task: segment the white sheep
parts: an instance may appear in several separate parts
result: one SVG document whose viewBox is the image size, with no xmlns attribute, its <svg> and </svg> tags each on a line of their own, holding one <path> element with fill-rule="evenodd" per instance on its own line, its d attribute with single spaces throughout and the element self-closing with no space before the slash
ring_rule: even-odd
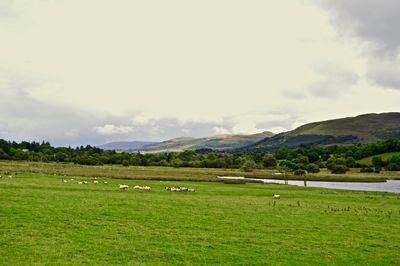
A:
<svg viewBox="0 0 400 266">
<path fill-rule="evenodd" d="M 275 199 L 280 199 L 280 195 L 278 194 L 274 194 L 273 197 Z"/>
<path fill-rule="evenodd" d="M 80 181 L 79 180 L 78 184 L 81 185 L 84 183 Z"/>
<path fill-rule="evenodd" d="M 195 189 L 191 188 L 187 188 L 189 189 L 186 191 L 191 192 L 195 192 Z"/>
<path fill-rule="evenodd" d="M 92 183 L 96 184 L 100 183 L 96 180 Z"/>
<path fill-rule="evenodd" d="M 108 184 L 108 182 L 106 181 L 104 181 L 104 184 Z"/>
<path fill-rule="evenodd" d="M 83 184 L 88 184 L 88 182 L 87 181 L 83 181 Z"/>
<path fill-rule="evenodd" d="M 124 184 L 119 184 L 119 189 L 124 190 L 128 189 L 130 187 L 128 185 Z"/>
</svg>

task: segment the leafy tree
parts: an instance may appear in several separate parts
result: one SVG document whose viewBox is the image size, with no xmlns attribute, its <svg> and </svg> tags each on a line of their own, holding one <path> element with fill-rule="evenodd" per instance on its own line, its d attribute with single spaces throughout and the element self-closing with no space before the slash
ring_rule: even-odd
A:
<svg viewBox="0 0 400 266">
<path fill-rule="evenodd" d="M 306 168 L 307 172 L 312 173 L 316 173 L 320 172 L 320 169 L 318 165 L 313 163 L 311 163 L 307 165 Z"/>
<path fill-rule="evenodd" d="M 372 159 L 372 166 L 376 168 L 376 167 L 380 167 L 380 168 L 384 166 L 384 163 L 381 157 L 377 156 L 374 156 Z"/>
<path fill-rule="evenodd" d="M 270 153 L 265 154 L 262 158 L 262 163 L 264 167 L 275 167 L 277 164 L 277 162 L 274 155 Z"/>
<path fill-rule="evenodd" d="M 244 161 L 241 167 L 242 170 L 246 172 L 252 172 L 257 166 L 253 159 L 248 159 Z"/>
<path fill-rule="evenodd" d="M 304 176 L 308 173 L 306 171 L 302 169 L 299 169 L 297 170 L 292 173 L 296 176 Z"/>
</svg>

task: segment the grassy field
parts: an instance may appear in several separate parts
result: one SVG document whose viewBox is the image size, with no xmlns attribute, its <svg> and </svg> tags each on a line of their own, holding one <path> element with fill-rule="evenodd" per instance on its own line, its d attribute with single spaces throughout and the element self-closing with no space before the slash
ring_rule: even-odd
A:
<svg viewBox="0 0 400 266">
<path fill-rule="evenodd" d="M 389 159 L 393 156 L 396 155 L 400 155 L 400 152 L 389 152 L 391 153 L 386 153 L 373 156 L 370 156 L 357 161 L 359 163 L 364 165 L 368 165 L 371 166 L 372 164 L 372 158 L 375 157 L 381 157 L 383 161 L 387 161 Z"/>
<path fill-rule="evenodd" d="M 155 180 L 199 181 L 218 181 L 217 176 L 240 176 L 258 178 L 267 178 L 278 179 L 283 177 L 281 176 L 273 175 L 278 171 L 266 169 L 257 169 L 251 172 L 245 172 L 239 169 L 223 169 L 201 168 L 184 168 L 140 166 L 134 166 L 124 167 L 120 165 L 88 166 L 69 163 L 44 163 L 24 161 L 0 161 L 0 175 L 5 172 L 16 173 L 37 173 L 46 175 L 100 177 L 126 179 Z M 388 179 L 400 179 L 400 172 L 393 172 L 383 171 L 379 174 L 371 173 L 360 173 L 358 169 L 353 169 L 345 174 L 331 174 L 325 168 L 320 173 L 307 175 L 307 180 L 312 181 L 342 181 L 375 182 L 384 181 Z M 294 176 L 289 174 L 286 178 L 294 180 L 298 179 L 303 180 L 303 176 Z"/>
<path fill-rule="evenodd" d="M 93 184 L 93 178 L 72 176 L 67 177 L 32 173 L 19 173 L 11 178 L 3 177 L 0 181 L 0 265 L 135 265 L 208 264 L 237 265 L 352 265 L 356 264 L 373 265 L 400 265 L 400 195 L 391 193 L 359 192 L 296 187 L 280 185 L 252 184 L 229 185 L 218 182 L 161 181 L 149 180 L 125 180 L 98 178 L 99 184 Z M 119 190 L 117 186 L 121 183 L 152 186 L 152 191 Z M 164 191 L 164 186 L 188 186 L 196 189 L 195 193 L 176 193 Z M 272 194 L 281 194 L 281 200 L 273 200 Z M 78 181 L 89 181 L 88 185 L 78 185 Z M 69 180 L 65 184 L 62 179 Z"/>
</svg>

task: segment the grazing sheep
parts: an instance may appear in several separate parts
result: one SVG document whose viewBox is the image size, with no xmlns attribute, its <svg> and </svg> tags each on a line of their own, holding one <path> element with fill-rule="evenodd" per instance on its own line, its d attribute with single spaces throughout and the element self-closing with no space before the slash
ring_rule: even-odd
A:
<svg viewBox="0 0 400 266">
<path fill-rule="evenodd" d="M 141 190 L 150 190 L 152 189 L 148 186 L 139 186 L 137 185 L 133 187 L 134 189 Z"/>
<path fill-rule="evenodd" d="M 108 184 L 108 182 L 106 181 L 104 181 L 104 184 Z"/>
<path fill-rule="evenodd" d="M 273 197 L 275 199 L 280 199 L 280 195 L 278 194 L 274 194 Z"/>
<path fill-rule="evenodd" d="M 82 185 L 84 183 L 82 182 L 78 182 L 79 185 Z"/>
<path fill-rule="evenodd" d="M 96 180 L 92 183 L 96 184 L 100 183 Z"/>
<path fill-rule="evenodd" d="M 195 189 L 191 188 L 183 187 L 166 187 L 164 188 L 168 191 L 175 192 L 195 192 Z"/>
<path fill-rule="evenodd" d="M 10 179 L 12 179 L 12 176 L 10 175 L 7 177 Z"/>
<path fill-rule="evenodd" d="M 124 190 L 128 189 L 130 187 L 128 185 L 124 184 L 119 184 L 119 189 Z"/>
<path fill-rule="evenodd" d="M 72 179 L 69 180 L 74 181 L 73 177 Z"/>
<path fill-rule="evenodd" d="M 88 182 L 87 181 L 83 181 L 83 184 L 88 184 Z"/>
<path fill-rule="evenodd" d="M 69 182 L 67 180 L 63 180 L 64 184 L 65 183 Z"/>
</svg>

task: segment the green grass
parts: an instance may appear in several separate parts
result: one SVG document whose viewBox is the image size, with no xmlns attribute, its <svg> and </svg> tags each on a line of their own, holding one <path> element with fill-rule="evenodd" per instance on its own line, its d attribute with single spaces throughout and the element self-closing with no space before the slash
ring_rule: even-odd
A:
<svg viewBox="0 0 400 266">
<path fill-rule="evenodd" d="M 155 180 L 199 181 L 220 181 L 216 176 L 240 176 L 256 178 L 263 178 L 280 179 L 282 176 L 273 175 L 278 170 L 264 169 L 257 169 L 251 172 L 245 172 L 239 169 L 223 169 L 201 168 L 184 168 L 141 166 L 134 166 L 124 167 L 120 165 L 88 166 L 69 163 L 44 163 L 24 161 L 0 161 L 0 175 L 5 172 L 18 173 L 37 173 L 47 175 L 99 177 L 126 179 Z M 377 182 L 384 181 L 388 179 L 400 179 L 400 172 L 395 172 L 383 171 L 379 174 L 371 173 L 360 173 L 358 169 L 354 169 L 343 175 L 331 174 L 325 168 L 320 173 L 307 175 L 307 180 L 312 181 L 333 181 L 364 182 Z M 293 180 L 303 180 L 303 177 L 288 174 L 287 178 Z"/>
<path fill-rule="evenodd" d="M 381 157 L 383 161 L 387 161 L 388 160 L 393 156 L 398 155 L 396 156 L 400 155 L 400 152 L 391 152 L 389 153 L 385 153 L 377 155 L 366 157 L 357 161 L 358 163 L 363 165 L 367 165 L 371 166 L 372 164 L 372 158 L 375 157 Z"/>
<path fill-rule="evenodd" d="M 102 183 L 105 179 L 99 177 L 100 184 L 93 184 L 93 178 L 70 176 L 67 183 L 60 181 L 66 177 L 32 173 L 19 173 L 11 179 L 4 177 L 0 180 L 0 265 L 169 265 L 174 264 L 185 265 L 212 264 L 233 265 L 361 265 L 400 265 L 400 195 L 391 193 L 359 192 L 260 184 L 225 184 L 221 182 L 204 182 L 107 179 L 109 184 Z M 119 183 L 152 186 L 152 191 L 118 191 Z M 164 186 L 190 186 L 196 189 L 196 193 L 176 193 L 164 191 Z M 89 185 L 78 185 L 77 180 L 89 180 Z M 272 200 L 272 194 L 281 194 L 281 200 Z"/>
</svg>

